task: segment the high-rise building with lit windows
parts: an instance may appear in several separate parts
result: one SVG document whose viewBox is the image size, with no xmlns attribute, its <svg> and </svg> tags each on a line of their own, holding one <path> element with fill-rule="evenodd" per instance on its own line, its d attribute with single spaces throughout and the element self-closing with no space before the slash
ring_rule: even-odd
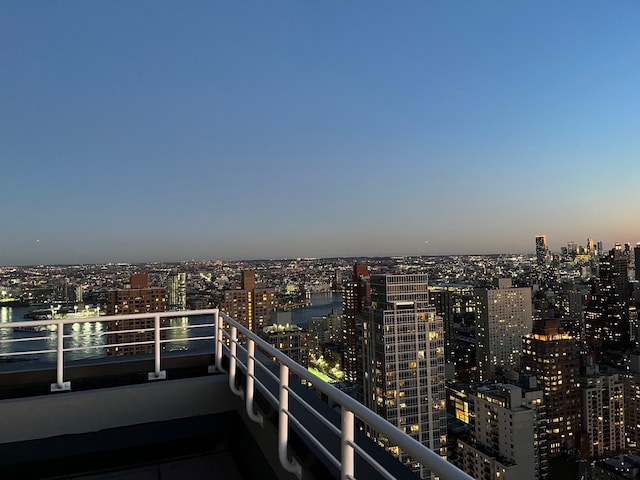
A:
<svg viewBox="0 0 640 480">
<path fill-rule="evenodd" d="M 440 455 L 445 456 L 446 426 L 443 322 L 429 304 L 427 274 L 389 275 L 376 274 L 370 277 L 371 299 L 363 325 L 363 401 L 366 406 Z M 374 431 L 367 432 L 404 462 L 408 464 L 424 478 L 431 478 L 431 473 L 416 464 L 395 446 Z"/>
<path fill-rule="evenodd" d="M 271 312 L 277 308 L 277 301 L 275 289 L 262 286 L 256 283 L 255 271 L 242 271 L 241 282 L 240 287 L 225 291 L 225 295 L 224 300 L 221 306 L 221 310 L 245 326 L 253 332 L 259 332 L 263 327 L 268 325 L 270 320 Z"/>
<path fill-rule="evenodd" d="M 624 386 L 618 374 L 601 374 L 597 366 L 588 366 L 586 374 L 582 379 L 582 428 L 585 435 L 584 441 L 585 445 L 580 445 L 580 450 L 590 457 L 606 457 L 616 455 L 625 450 L 625 415 Z"/>
<path fill-rule="evenodd" d="M 357 323 L 361 322 L 365 304 L 365 300 L 368 295 L 368 285 L 367 280 L 369 276 L 368 268 L 365 264 L 354 264 L 352 279 L 344 285 L 343 294 L 343 333 L 342 337 L 343 349 L 343 366 L 345 373 L 345 380 L 352 383 L 356 383 L 359 369 L 358 366 L 358 346 Z"/>
<path fill-rule="evenodd" d="M 186 273 L 170 273 L 167 277 L 167 310 L 172 311 L 177 311 L 186 310 Z"/>
<path fill-rule="evenodd" d="M 306 367 L 308 366 L 308 333 L 298 325 L 284 324 L 276 324 L 263 327 L 257 335 L 298 363 Z"/>
<path fill-rule="evenodd" d="M 496 383 L 489 383 L 467 388 L 469 436 L 457 438 L 456 447 L 457 457 L 454 463 L 477 480 L 544 480 L 547 474 L 546 419 L 543 404 L 543 393 L 539 390 L 523 390 L 520 386 Z"/>
<path fill-rule="evenodd" d="M 107 291 L 107 315 L 121 315 L 138 313 L 161 312 L 166 310 L 166 288 L 149 286 L 149 277 L 148 273 L 130 275 L 129 288 L 111 290 Z M 154 335 L 155 320 L 153 316 L 147 318 L 108 321 L 108 329 L 112 332 L 107 335 L 107 355 L 112 356 L 153 353 L 154 349 L 153 341 Z M 161 320 L 161 326 L 165 326 L 165 322 Z M 134 346 L 126 344 L 137 342 Z M 148 342 L 142 346 L 139 342 Z M 164 330 L 161 336 L 165 338 Z"/>
<path fill-rule="evenodd" d="M 476 332 L 476 352 L 479 380 L 486 380 L 495 378 L 497 374 L 511 370 L 518 371 L 522 346 L 522 336 L 531 332 L 533 320 L 532 315 L 531 290 L 529 287 L 513 287 L 510 278 L 497 280 L 497 288 L 491 289 L 475 288 L 477 317 Z"/>
<path fill-rule="evenodd" d="M 536 377 L 539 387 L 543 390 L 548 420 L 547 432 L 548 436 L 549 455 L 554 456 L 560 453 L 563 447 L 577 447 L 577 437 L 581 430 L 581 398 L 579 348 L 576 339 L 564 331 L 558 319 L 535 321 L 533 332 L 523 337 L 522 372 Z"/>
<path fill-rule="evenodd" d="M 625 434 L 627 447 L 637 449 L 640 444 L 640 354 L 632 353 L 630 360 L 630 367 L 629 371 L 620 374 L 624 389 Z"/>
<path fill-rule="evenodd" d="M 539 266 L 544 266 L 547 264 L 549 256 L 549 250 L 547 244 L 547 239 L 546 235 L 539 235 L 535 237 L 535 241 L 536 261 Z"/>
</svg>

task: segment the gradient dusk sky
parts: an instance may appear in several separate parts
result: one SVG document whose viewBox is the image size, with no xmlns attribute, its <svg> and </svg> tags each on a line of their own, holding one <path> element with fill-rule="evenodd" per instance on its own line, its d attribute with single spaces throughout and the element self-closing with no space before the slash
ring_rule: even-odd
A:
<svg viewBox="0 0 640 480">
<path fill-rule="evenodd" d="M 640 4 L 636 0 L 604 1 L 250 1 L 5 1 L 0 2 L 0 153 L 2 160 L 0 265 L 384 255 L 533 252 L 535 234 L 547 234 L 552 251 L 572 240 L 584 245 L 588 236 L 605 242 L 640 242 Z"/>
</svg>

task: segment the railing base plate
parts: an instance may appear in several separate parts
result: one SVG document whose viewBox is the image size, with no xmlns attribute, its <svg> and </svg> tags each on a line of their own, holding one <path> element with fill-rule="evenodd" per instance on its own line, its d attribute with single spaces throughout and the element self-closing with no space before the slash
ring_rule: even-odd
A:
<svg viewBox="0 0 640 480">
<path fill-rule="evenodd" d="M 165 371 L 161 371 L 157 374 L 154 372 L 149 372 L 148 375 L 148 380 L 152 381 L 155 380 L 166 380 L 167 376 Z"/>
<path fill-rule="evenodd" d="M 56 383 L 52 383 L 50 389 L 51 393 L 61 392 L 70 391 L 71 387 L 70 382 L 62 382 L 62 386 L 60 386 Z"/>
</svg>

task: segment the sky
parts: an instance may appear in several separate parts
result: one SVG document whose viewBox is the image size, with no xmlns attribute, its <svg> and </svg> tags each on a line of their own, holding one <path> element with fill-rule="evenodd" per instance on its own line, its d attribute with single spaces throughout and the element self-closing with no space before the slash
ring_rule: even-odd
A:
<svg viewBox="0 0 640 480">
<path fill-rule="evenodd" d="M 67 1 L 3 0 L 0 11 L 0 265 L 58 264 L 309 257 L 467 254 L 533 252 L 535 235 L 547 234 L 552 251 L 572 240 L 584 245 L 588 236 L 605 243 L 640 241 L 640 221 L 637 213 L 640 185 L 640 5 L 636 0 L 600 1 L 359 1 Z"/>
</svg>

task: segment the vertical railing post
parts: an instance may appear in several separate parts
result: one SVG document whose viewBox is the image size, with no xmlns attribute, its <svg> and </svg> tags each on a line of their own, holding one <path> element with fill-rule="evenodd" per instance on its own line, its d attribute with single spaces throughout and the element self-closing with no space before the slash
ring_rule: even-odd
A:
<svg viewBox="0 0 640 480">
<path fill-rule="evenodd" d="M 343 407 L 342 412 L 342 424 L 341 447 L 342 454 L 341 465 L 341 480 L 352 480 L 355 476 L 355 455 L 353 443 L 355 440 L 355 428 L 354 423 L 355 417 L 353 412 Z"/>
<path fill-rule="evenodd" d="M 222 336 L 223 320 L 218 309 L 214 314 L 214 365 L 208 366 L 208 373 L 212 373 L 223 372 L 222 364 L 223 350 Z"/>
<path fill-rule="evenodd" d="M 282 466 L 288 471 L 295 474 L 300 479 L 302 476 L 302 469 L 300 464 L 292 456 L 290 461 L 288 458 L 288 420 L 289 410 L 289 369 L 287 365 L 280 363 L 280 370 L 279 393 L 279 410 L 278 433 L 278 448 L 279 458 Z"/>
<path fill-rule="evenodd" d="M 161 371 L 161 342 L 160 315 L 156 314 L 154 317 L 154 372 L 150 372 L 148 375 L 148 380 L 153 380 L 166 379 L 166 371 Z"/>
<path fill-rule="evenodd" d="M 215 360 L 215 364 L 217 368 L 221 371 L 223 370 L 222 366 L 223 350 L 223 346 L 222 333 L 224 326 L 223 319 L 218 311 L 215 315 L 215 329 L 216 327 L 215 335 L 216 341 Z"/>
<path fill-rule="evenodd" d="M 236 386 L 237 360 L 237 327 L 232 326 L 230 330 L 231 332 L 230 347 L 229 370 L 229 386 L 231 390 L 235 395 L 242 396 L 243 393 L 241 389 Z"/>
<path fill-rule="evenodd" d="M 59 321 L 53 323 L 57 325 L 57 337 L 56 360 L 56 383 L 51 384 L 51 392 L 70 391 L 70 382 L 64 382 L 64 331 L 63 322 L 59 320 Z"/>
<path fill-rule="evenodd" d="M 255 341 L 252 339 L 248 339 L 247 352 L 246 392 L 246 408 L 248 416 L 255 422 L 263 426 L 263 416 L 254 410 L 254 386 L 255 364 Z"/>
</svg>

